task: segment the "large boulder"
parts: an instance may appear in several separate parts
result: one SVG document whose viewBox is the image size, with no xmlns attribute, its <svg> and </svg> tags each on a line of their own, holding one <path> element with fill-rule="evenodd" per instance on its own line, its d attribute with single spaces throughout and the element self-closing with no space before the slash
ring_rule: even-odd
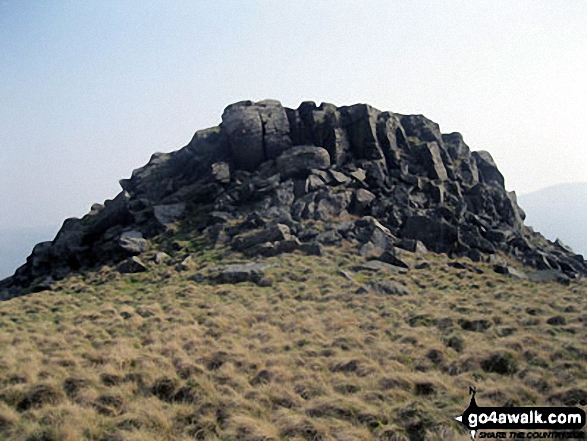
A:
<svg viewBox="0 0 587 441">
<path fill-rule="evenodd" d="M 327 169 L 330 165 L 330 157 L 327 151 L 323 147 L 309 146 L 295 146 L 285 152 L 277 158 L 277 167 L 283 178 L 300 177 L 305 177 L 314 169 Z"/>
<path fill-rule="evenodd" d="M 226 134 L 232 159 L 236 167 L 246 170 L 254 170 L 265 160 L 275 158 L 291 146 L 291 139 L 289 135 L 289 122 L 285 110 L 278 101 L 269 100 L 256 103 L 245 101 L 228 106 L 222 115 L 223 129 Z"/>
</svg>

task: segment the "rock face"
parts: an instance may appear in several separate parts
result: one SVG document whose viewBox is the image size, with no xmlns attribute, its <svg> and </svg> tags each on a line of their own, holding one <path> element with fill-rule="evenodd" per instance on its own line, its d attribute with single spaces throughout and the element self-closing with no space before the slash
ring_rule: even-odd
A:
<svg viewBox="0 0 587 441">
<path fill-rule="evenodd" d="M 53 241 L 37 245 L 25 263 L 14 275 L 0 283 L 0 298 L 19 296 L 43 280 L 58 280 L 70 272 L 99 265 L 132 262 L 148 248 L 150 241 L 198 211 L 200 222 L 190 221 L 193 229 L 213 243 L 223 244 L 250 255 L 269 255 L 297 250 L 320 255 L 323 245 L 336 245 L 346 241 L 356 245 L 357 251 L 366 256 L 393 255 L 395 246 L 410 250 L 425 250 L 489 261 L 493 254 L 501 252 L 541 271 L 553 271 L 571 280 L 587 273 L 587 265 L 583 257 L 550 242 L 523 225 L 524 213 L 517 204 L 515 194 L 505 190 L 503 178 L 489 152 L 471 152 L 459 133 L 442 134 L 438 125 L 421 115 L 404 115 L 380 111 L 366 104 L 337 107 L 331 104 L 304 102 L 296 109 L 285 108 L 277 101 L 268 100 L 260 102 L 245 101 L 228 106 L 223 113 L 221 126 L 197 132 L 187 146 L 173 153 L 154 154 L 146 165 L 121 182 L 122 192 L 104 205 L 96 204 L 83 219 L 67 219 Z"/>
</svg>

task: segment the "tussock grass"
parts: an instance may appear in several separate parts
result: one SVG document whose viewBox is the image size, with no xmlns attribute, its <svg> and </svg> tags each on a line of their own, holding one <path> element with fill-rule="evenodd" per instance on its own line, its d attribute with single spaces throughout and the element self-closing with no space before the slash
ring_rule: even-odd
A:
<svg viewBox="0 0 587 441">
<path fill-rule="evenodd" d="M 274 285 L 265 288 L 250 284 L 216 285 L 191 281 L 190 276 L 217 265 L 219 260 L 243 261 L 243 257 L 221 250 L 195 253 L 196 270 L 176 270 L 173 255 L 169 266 L 151 264 L 150 272 L 124 276 L 107 267 L 66 278 L 52 292 L 42 292 L 0 303 L 0 439 L 29 440 L 241 440 L 245 441 L 298 440 L 465 440 L 469 437 L 453 419 L 468 405 L 468 386 L 476 386 L 481 405 L 572 405 L 587 395 L 587 288 L 583 282 L 567 286 L 511 280 L 494 273 L 489 266 L 477 265 L 484 273 L 449 267 L 445 256 L 405 254 L 404 259 L 429 266 L 403 275 L 351 271 L 362 260 L 350 247 L 329 248 L 323 257 L 292 254 L 265 259 L 276 266 L 266 272 Z M 387 295 L 372 289 L 370 282 L 394 280 L 410 290 L 406 296 Z"/>
</svg>

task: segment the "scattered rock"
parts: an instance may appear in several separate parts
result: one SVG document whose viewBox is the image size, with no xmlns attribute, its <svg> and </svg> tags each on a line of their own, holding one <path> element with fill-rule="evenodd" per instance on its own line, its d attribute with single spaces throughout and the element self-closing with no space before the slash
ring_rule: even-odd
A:
<svg viewBox="0 0 587 441">
<path fill-rule="evenodd" d="M 123 249 L 126 254 L 134 255 L 138 255 L 144 252 L 146 248 L 147 242 L 143 237 L 142 233 L 136 230 L 133 230 L 122 233 L 118 241 L 119 246 Z"/>
<path fill-rule="evenodd" d="M 212 164 L 211 169 L 212 176 L 214 180 L 222 184 L 226 184 L 230 183 L 230 178 L 231 178 L 229 165 L 225 162 L 220 162 Z"/>
<path fill-rule="evenodd" d="M 399 258 L 392 252 L 390 251 L 385 251 L 376 259 L 391 265 L 403 268 L 408 269 L 411 267 L 410 265 Z"/>
<path fill-rule="evenodd" d="M 378 260 L 372 260 L 352 268 L 355 271 L 384 272 L 394 274 L 407 274 L 407 269 L 399 267 L 382 262 Z"/>
<path fill-rule="evenodd" d="M 528 276 L 523 272 L 516 269 L 508 265 L 495 265 L 493 270 L 497 273 L 505 275 L 513 279 L 520 280 L 527 280 Z"/>
<path fill-rule="evenodd" d="M 380 294 L 394 295 L 401 296 L 405 296 L 411 294 L 408 288 L 398 282 L 392 281 L 379 281 L 377 282 L 371 282 L 370 285 L 374 291 Z"/>
<path fill-rule="evenodd" d="M 313 146 L 295 146 L 282 154 L 277 160 L 277 166 L 284 178 L 299 177 L 306 177 L 314 169 L 327 169 L 330 165 L 330 158 L 328 152 L 324 148 Z"/>
<path fill-rule="evenodd" d="M 116 267 L 117 271 L 123 274 L 134 273 L 146 272 L 148 270 L 144 263 L 137 257 L 133 256 L 120 262 Z"/>
<path fill-rule="evenodd" d="M 157 252 L 154 257 L 154 262 L 159 265 L 165 264 L 170 261 L 171 258 L 167 253 L 163 252 Z"/>
<path fill-rule="evenodd" d="M 264 277 L 264 271 L 275 266 L 273 265 L 263 264 L 255 262 L 250 262 L 248 263 L 227 265 L 210 269 L 211 279 L 215 282 L 221 284 L 234 284 L 248 282 L 258 283 L 262 281 Z"/>
<path fill-rule="evenodd" d="M 235 250 L 242 251 L 246 251 L 258 245 L 279 241 L 287 240 L 291 238 L 290 229 L 287 225 L 277 224 L 277 225 L 265 228 L 250 231 L 234 237 L 232 242 L 232 246 Z"/>
</svg>

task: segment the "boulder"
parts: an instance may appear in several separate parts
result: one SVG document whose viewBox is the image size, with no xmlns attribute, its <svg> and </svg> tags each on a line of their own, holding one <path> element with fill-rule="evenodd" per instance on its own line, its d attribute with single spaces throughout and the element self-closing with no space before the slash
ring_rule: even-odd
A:
<svg viewBox="0 0 587 441">
<path fill-rule="evenodd" d="M 358 214 L 364 214 L 367 210 L 371 204 L 376 198 L 374 194 L 367 190 L 363 189 L 356 189 L 353 193 L 351 204 L 351 209 L 353 213 Z"/>
<path fill-rule="evenodd" d="M 291 238 L 290 229 L 287 225 L 281 224 L 276 225 L 251 231 L 238 235 L 233 238 L 232 245 L 233 249 L 240 251 L 245 251 L 261 244 L 287 240 Z"/>
<path fill-rule="evenodd" d="M 264 161 L 275 158 L 291 147 L 291 139 L 289 135 L 289 122 L 285 110 L 278 101 L 267 100 L 257 103 L 246 101 L 240 102 L 227 107 L 222 115 L 223 129 L 228 139 L 228 143 L 232 159 L 236 167 L 245 170 L 254 170 Z"/>
<path fill-rule="evenodd" d="M 155 219 L 162 225 L 166 227 L 174 223 L 181 218 L 186 208 L 186 203 L 182 202 L 179 203 L 163 205 L 157 205 L 153 207 Z"/>
<path fill-rule="evenodd" d="M 378 260 L 388 264 L 402 268 L 409 269 L 410 265 L 396 256 L 394 252 L 387 250 L 382 253 L 377 259 Z"/>
<path fill-rule="evenodd" d="M 507 265 L 494 265 L 494 270 L 496 273 L 505 275 L 513 279 L 520 280 L 528 280 L 528 275 L 525 273 L 510 266 L 506 264 Z"/>
<path fill-rule="evenodd" d="M 138 273 L 147 271 L 147 267 L 138 257 L 134 256 L 126 259 L 119 263 L 116 267 L 117 271 L 123 274 L 134 273 Z"/>
<path fill-rule="evenodd" d="M 138 255 L 144 252 L 147 245 L 147 241 L 143 237 L 142 233 L 136 230 L 132 230 L 123 233 L 118 240 L 118 244 L 125 254 L 132 255 Z"/>
<path fill-rule="evenodd" d="M 248 282 L 258 283 L 263 279 L 265 270 L 275 266 L 271 265 L 254 262 L 248 262 L 250 263 L 234 264 L 211 268 L 209 271 L 211 280 L 220 284 L 234 284 Z"/>
<path fill-rule="evenodd" d="M 230 181 L 230 170 L 229 165 L 225 162 L 220 162 L 212 164 L 211 169 L 212 178 L 216 181 L 222 184 L 228 184 Z"/>
<path fill-rule="evenodd" d="M 283 178 L 300 177 L 305 178 L 314 169 L 327 169 L 330 165 L 330 158 L 328 153 L 323 147 L 309 146 L 294 146 L 277 158 L 277 166 Z"/>
<path fill-rule="evenodd" d="M 390 295 L 405 296 L 410 294 L 409 289 L 405 286 L 395 281 L 379 281 L 375 282 L 371 282 L 370 285 L 373 290 L 377 293 L 383 295 Z"/>
<path fill-rule="evenodd" d="M 371 260 L 363 264 L 358 265 L 352 268 L 355 271 L 363 271 L 379 273 L 400 274 L 407 274 L 407 269 L 388 264 L 384 262 L 377 260 Z"/>
</svg>

